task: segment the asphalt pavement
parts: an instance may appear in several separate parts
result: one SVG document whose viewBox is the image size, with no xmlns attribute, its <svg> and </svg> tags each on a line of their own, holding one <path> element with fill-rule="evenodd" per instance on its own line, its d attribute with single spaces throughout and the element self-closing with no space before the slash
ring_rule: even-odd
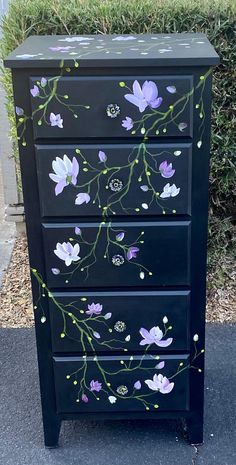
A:
<svg viewBox="0 0 236 465">
<path fill-rule="evenodd" d="M 207 333 L 205 401 L 205 444 L 197 448 L 188 444 L 181 435 L 178 422 L 170 421 L 90 421 L 63 422 L 60 437 L 60 447 L 56 449 L 45 449 L 43 443 L 40 403 L 34 329 L 0 329 L 0 465 L 151 465 L 236 465 L 235 391 L 236 381 L 236 325 L 207 325 Z"/>
</svg>

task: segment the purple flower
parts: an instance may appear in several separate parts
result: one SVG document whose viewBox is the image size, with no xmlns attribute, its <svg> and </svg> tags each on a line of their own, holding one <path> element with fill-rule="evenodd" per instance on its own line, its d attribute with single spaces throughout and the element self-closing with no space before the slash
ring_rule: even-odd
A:
<svg viewBox="0 0 236 465">
<path fill-rule="evenodd" d="M 75 227 L 75 234 L 77 235 L 81 235 L 81 229 L 79 227 Z"/>
<path fill-rule="evenodd" d="M 176 93 L 176 87 L 174 86 L 167 86 L 166 89 L 169 93 L 173 94 Z"/>
<path fill-rule="evenodd" d="M 22 116 L 24 114 L 24 110 L 20 107 L 16 106 L 15 109 L 15 111 L 18 116 Z"/>
<path fill-rule="evenodd" d="M 181 132 L 185 129 L 186 129 L 188 125 L 186 124 L 188 123 L 182 122 L 180 124 L 179 122 L 178 128 Z"/>
<path fill-rule="evenodd" d="M 70 184 L 76 185 L 77 181 L 77 177 L 79 172 L 79 165 L 77 159 L 73 156 L 72 162 L 65 153 L 62 160 L 59 156 L 52 163 L 52 167 L 55 173 L 50 173 L 49 176 L 56 184 L 55 191 L 56 196 L 62 192 L 64 188 Z"/>
<path fill-rule="evenodd" d="M 137 256 L 138 251 L 139 253 L 139 249 L 140 248 L 136 247 L 131 246 L 131 248 L 130 246 L 127 252 L 127 259 L 130 260 L 133 258 L 136 258 Z"/>
<path fill-rule="evenodd" d="M 51 272 L 55 275 L 56 275 L 60 274 L 60 270 L 57 268 L 51 268 Z"/>
<path fill-rule="evenodd" d="M 167 161 L 163 161 L 159 166 L 159 169 L 162 177 L 166 178 L 170 178 L 174 175 L 175 171 L 175 169 L 172 169 L 172 163 L 167 164 L 169 163 Z"/>
<path fill-rule="evenodd" d="M 94 392 L 93 391 L 99 392 L 102 388 L 102 383 L 98 382 L 100 381 L 91 380 L 90 385 L 90 391 Z"/>
<path fill-rule="evenodd" d="M 99 151 L 98 155 L 100 162 L 104 162 L 104 164 L 107 160 L 107 157 L 105 153 L 103 151 Z"/>
<path fill-rule="evenodd" d="M 52 51 L 56 51 L 54 52 L 58 51 L 62 52 L 67 51 L 76 47 L 68 46 L 57 46 L 55 47 L 50 47 L 48 48 Z"/>
<path fill-rule="evenodd" d="M 132 118 L 128 117 L 127 117 L 123 120 L 122 121 L 122 127 L 126 128 L 127 131 L 133 128 L 133 122 Z"/>
<path fill-rule="evenodd" d="M 138 380 L 134 383 L 134 387 L 136 390 L 140 390 L 141 388 L 141 382 Z"/>
<path fill-rule="evenodd" d="M 124 232 L 120 232 L 120 233 L 116 235 L 116 239 L 119 243 L 120 242 L 124 239 L 125 233 Z"/>
<path fill-rule="evenodd" d="M 101 337 L 99 333 L 97 332 L 93 332 L 93 336 L 97 339 L 100 339 Z"/>
<path fill-rule="evenodd" d="M 163 369 L 165 365 L 165 363 L 166 362 L 162 361 L 158 363 L 155 368 L 159 369 Z"/>
<path fill-rule="evenodd" d="M 149 189 L 147 185 L 143 185 L 139 187 L 141 188 L 140 189 L 145 192 L 147 192 Z"/>
<path fill-rule="evenodd" d="M 42 76 L 40 83 L 41 81 L 41 86 L 44 87 L 45 87 L 47 83 L 47 79 L 43 77 Z"/>
<path fill-rule="evenodd" d="M 156 391 L 158 391 L 163 394 L 167 394 L 171 392 L 173 390 L 174 386 L 174 382 L 170 383 L 170 381 L 165 377 L 161 374 L 156 374 L 153 376 L 153 380 L 145 380 L 145 382 L 151 390 Z"/>
<path fill-rule="evenodd" d="M 52 111 L 50 114 L 50 123 L 52 127 L 55 127 L 56 126 L 60 128 L 63 128 L 63 119 L 62 119 L 60 114 L 54 114 Z"/>
<path fill-rule="evenodd" d="M 165 347 L 169 346 L 172 342 L 174 338 L 167 338 L 166 340 L 162 340 L 163 336 L 163 333 L 158 326 L 151 328 L 150 332 L 144 328 L 141 328 L 139 332 L 140 334 L 143 338 L 140 343 L 141 346 L 146 345 L 155 344 L 159 347 Z"/>
<path fill-rule="evenodd" d="M 81 193 L 77 194 L 75 202 L 76 205 L 80 205 L 84 203 L 88 204 L 90 200 L 90 195 L 87 193 Z"/>
<path fill-rule="evenodd" d="M 83 394 L 82 397 L 81 396 L 83 402 L 88 403 L 89 400 L 86 394 Z"/>
<path fill-rule="evenodd" d="M 78 243 L 73 246 L 70 242 L 63 242 L 62 244 L 57 242 L 55 251 L 54 252 L 57 257 L 64 261 L 66 266 L 70 266 L 72 262 L 75 262 L 81 259 L 78 255 L 80 250 L 80 247 Z"/>
<path fill-rule="evenodd" d="M 125 97 L 126 100 L 138 107 L 140 112 L 143 112 L 148 105 L 152 108 L 158 108 L 161 104 L 163 99 L 160 97 L 158 97 L 158 89 L 156 85 L 153 81 L 145 81 L 141 88 L 139 83 L 136 79 L 133 84 L 133 94 L 126 94 Z"/>
<path fill-rule="evenodd" d="M 103 307 L 104 306 L 99 303 L 91 303 L 93 304 L 88 304 L 88 309 L 85 313 L 90 316 L 96 315 L 100 315 L 102 311 Z"/>
<path fill-rule="evenodd" d="M 30 88 L 30 92 L 33 97 L 37 97 L 38 96 L 40 92 L 39 93 L 39 89 L 37 85 L 33 85 L 35 86 L 31 89 Z"/>
</svg>

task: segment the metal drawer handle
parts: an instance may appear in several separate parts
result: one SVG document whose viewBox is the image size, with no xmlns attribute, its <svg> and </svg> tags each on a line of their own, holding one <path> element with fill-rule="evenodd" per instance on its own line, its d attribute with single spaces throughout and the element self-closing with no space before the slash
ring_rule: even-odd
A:
<svg viewBox="0 0 236 465">
<path fill-rule="evenodd" d="M 124 261 L 124 257 L 118 254 L 117 254 L 113 256 L 112 259 L 112 264 L 115 266 L 119 266 L 123 265 L 125 260 Z"/>
<path fill-rule="evenodd" d="M 109 188 L 114 192 L 118 192 L 122 190 L 123 186 L 123 182 L 119 179 L 115 178 L 116 179 L 111 179 L 110 183 L 109 184 Z"/>
<path fill-rule="evenodd" d="M 111 118 L 116 118 L 120 113 L 120 107 L 116 104 L 109 104 L 106 109 L 107 116 Z"/>
</svg>

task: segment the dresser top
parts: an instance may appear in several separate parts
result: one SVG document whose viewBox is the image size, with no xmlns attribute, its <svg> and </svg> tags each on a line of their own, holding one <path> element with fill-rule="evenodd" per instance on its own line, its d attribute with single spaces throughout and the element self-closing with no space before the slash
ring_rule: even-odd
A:
<svg viewBox="0 0 236 465">
<path fill-rule="evenodd" d="M 88 35 L 66 36 L 62 35 L 40 36 L 30 36 L 4 60 L 4 66 L 11 68 L 56 68 L 61 66 L 70 67 L 90 67 L 153 66 L 207 66 L 219 64 L 219 57 L 205 35 L 200 33 L 177 33 L 175 34 L 113 35 Z"/>
</svg>

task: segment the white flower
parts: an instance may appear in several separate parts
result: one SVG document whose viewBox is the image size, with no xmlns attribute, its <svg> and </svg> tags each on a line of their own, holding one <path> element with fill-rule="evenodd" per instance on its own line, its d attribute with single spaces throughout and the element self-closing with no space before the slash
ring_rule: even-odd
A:
<svg viewBox="0 0 236 465">
<path fill-rule="evenodd" d="M 112 314 L 113 313 L 109 312 L 104 315 L 104 319 L 106 320 L 111 318 Z"/>
<path fill-rule="evenodd" d="M 117 400 L 118 399 L 114 396 L 109 396 L 108 399 L 111 404 L 115 404 Z"/>
<path fill-rule="evenodd" d="M 128 335 L 125 337 L 125 341 L 128 342 L 130 341 L 131 337 L 132 336 Z"/>
<path fill-rule="evenodd" d="M 54 252 L 57 257 L 64 261 L 66 266 L 70 266 L 72 262 L 78 261 L 81 258 L 78 256 L 80 249 L 80 247 L 78 243 L 73 246 L 70 242 L 63 242 L 62 244 L 57 242 L 55 251 Z"/>
<path fill-rule="evenodd" d="M 202 144 L 202 142 L 200 139 L 197 143 L 197 147 L 200 148 L 201 148 Z"/>
<path fill-rule="evenodd" d="M 145 274 L 142 270 L 139 275 L 141 277 L 139 278 L 143 280 L 145 278 Z"/>
<path fill-rule="evenodd" d="M 163 318 L 163 323 L 166 324 L 168 323 L 168 319 L 165 315 Z"/>
<path fill-rule="evenodd" d="M 50 114 L 50 123 L 52 127 L 56 127 L 56 126 L 60 128 L 63 128 L 63 119 L 60 114 L 54 114 L 52 111 Z"/>
<path fill-rule="evenodd" d="M 148 209 L 148 204 L 144 203 L 142 203 L 142 208 L 144 209 Z"/>
<path fill-rule="evenodd" d="M 175 156 L 180 156 L 182 152 L 180 151 L 182 150 L 178 150 L 174 151 L 174 153 Z"/>
<path fill-rule="evenodd" d="M 193 337 L 193 341 L 196 342 L 200 339 L 199 338 L 198 334 L 195 334 Z"/>
<path fill-rule="evenodd" d="M 90 200 L 90 195 L 86 193 L 79 193 L 76 197 L 75 203 L 76 205 L 80 205 L 84 203 L 88 204 Z"/>
<path fill-rule="evenodd" d="M 41 318 L 41 323 L 45 323 L 46 322 L 46 318 L 47 317 L 43 316 Z"/>
<path fill-rule="evenodd" d="M 57 195 L 61 193 L 65 187 L 70 184 L 76 185 L 77 181 L 77 177 L 79 172 L 79 165 L 77 159 L 73 156 L 72 162 L 65 153 L 62 160 L 59 156 L 52 162 L 52 167 L 55 173 L 50 173 L 49 176 L 56 184 L 55 189 L 55 194 Z"/>
<path fill-rule="evenodd" d="M 164 187 L 163 191 L 160 196 L 162 198 L 176 197 L 179 193 L 180 192 L 180 188 L 177 188 L 175 184 L 171 185 L 169 184 L 171 183 L 167 183 Z"/>
</svg>

